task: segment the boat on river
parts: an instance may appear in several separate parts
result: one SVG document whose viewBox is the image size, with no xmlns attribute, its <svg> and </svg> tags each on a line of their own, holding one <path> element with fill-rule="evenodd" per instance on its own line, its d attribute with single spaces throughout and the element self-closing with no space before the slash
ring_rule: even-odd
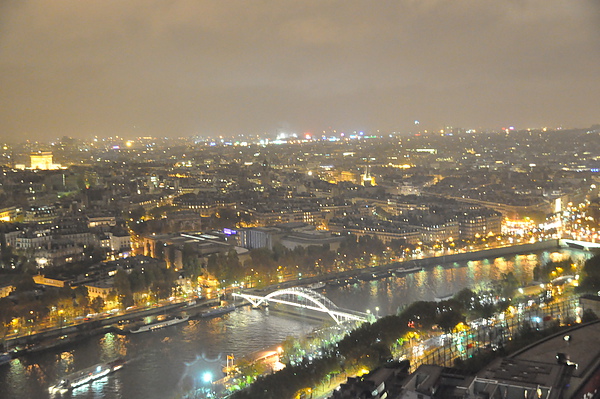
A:
<svg viewBox="0 0 600 399">
<path fill-rule="evenodd" d="M 394 276 L 398 276 L 421 271 L 423 270 L 423 268 L 419 266 L 414 266 L 416 267 L 406 268 L 399 268 L 397 269 L 393 272 Z"/>
<path fill-rule="evenodd" d="M 126 362 L 124 359 L 120 358 L 110 362 L 97 364 L 70 374 L 64 377 L 57 383 L 49 387 L 49 393 L 64 393 L 73 389 L 101 378 L 122 368 Z"/>
<path fill-rule="evenodd" d="M 12 357 L 10 353 L 6 353 L 6 352 L 4 353 L 0 353 L 0 366 L 10 363 L 10 362 L 12 359 Z"/>
<path fill-rule="evenodd" d="M 375 280 L 378 278 L 376 274 L 374 273 L 365 273 L 358 276 L 358 279 L 364 281 L 370 281 Z"/>
<path fill-rule="evenodd" d="M 213 308 L 210 309 L 201 313 L 200 312 L 200 317 L 203 318 L 214 317 L 228 313 L 233 311 L 236 309 L 235 305 L 230 305 L 228 306 L 224 306 Z"/>
<path fill-rule="evenodd" d="M 132 333 L 139 333 L 143 332 L 152 331 L 173 325 L 178 324 L 185 322 L 189 319 L 189 316 L 183 316 L 181 317 L 177 317 L 157 322 L 141 326 L 136 329 L 129 330 Z"/>
<path fill-rule="evenodd" d="M 326 283 L 324 282 L 314 282 L 316 283 L 312 283 L 308 285 L 307 284 L 307 288 L 314 290 L 320 289 L 325 287 L 326 285 Z"/>
<path fill-rule="evenodd" d="M 339 287 L 343 286 L 356 284 L 359 283 L 359 279 L 357 277 L 351 276 L 350 277 L 335 279 L 337 280 L 331 280 L 326 283 L 328 286 L 335 287 Z"/>
</svg>

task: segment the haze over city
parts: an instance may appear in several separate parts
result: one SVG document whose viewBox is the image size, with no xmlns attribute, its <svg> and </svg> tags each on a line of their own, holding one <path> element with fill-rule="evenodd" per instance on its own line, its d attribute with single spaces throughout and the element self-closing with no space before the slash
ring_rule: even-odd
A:
<svg viewBox="0 0 600 399">
<path fill-rule="evenodd" d="M 149 135 L 173 137 L 254 134 L 273 135 L 277 132 L 318 133 L 327 129 L 410 133 L 421 130 L 438 130 L 447 126 L 474 128 L 586 127 L 598 122 L 600 7 L 596 1 L 529 0 L 525 1 L 392 1 L 370 2 L 348 1 L 257 2 L 165 1 L 39 1 L 4 1 L 0 6 L 0 138 L 7 140 L 17 137 L 35 140 L 66 136 L 85 138 L 119 135 L 129 137 Z"/>
<path fill-rule="evenodd" d="M 0 0 L 0 398 L 205 399 L 600 399 L 600 78 L 600 3 L 596 0 L 398 0 L 394 1 Z"/>
</svg>

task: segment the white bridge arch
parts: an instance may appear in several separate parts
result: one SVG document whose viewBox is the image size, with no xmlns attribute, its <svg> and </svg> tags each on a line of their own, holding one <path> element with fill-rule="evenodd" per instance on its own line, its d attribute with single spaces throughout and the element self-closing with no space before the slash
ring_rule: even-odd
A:
<svg viewBox="0 0 600 399">
<path fill-rule="evenodd" d="M 265 296 L 261 296 L 244 293 L 233 293 L 233 296 L 242 298 L 250 302 L 254 307 L 258 307 L 262 304 L 272 302 L 316 311 L 326 313 L 335 320 L 337 324 L 350 320 L 363 322 L 368 320 L 369 316 L 368 314 L 340 308 L 329 299 L 323 295 L 310 289 L 299 287 L 293 287 L 275 291 L 270 293 Z"/>
</svg>

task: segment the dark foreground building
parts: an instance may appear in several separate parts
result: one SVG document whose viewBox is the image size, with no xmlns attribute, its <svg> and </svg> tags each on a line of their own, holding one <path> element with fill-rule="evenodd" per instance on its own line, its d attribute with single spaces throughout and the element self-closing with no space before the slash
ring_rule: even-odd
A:
<svg viewBox="0 0 600 399">
<path fill-rule="evenodd" d="M 426 399 L 586 399 L 600 398 L 600 320 L 570 329 L 537 342 L 507 357 L 497 359 L 475 375 L 468 375 L 456 370 L 433 365 L 422 365 L 416 371 L 399 381 L 400 374 L 392 373 L 387 381 L 382 373 L 367 376 L 359 381 L 348 381 L 331 398 Z"/>
</svg>

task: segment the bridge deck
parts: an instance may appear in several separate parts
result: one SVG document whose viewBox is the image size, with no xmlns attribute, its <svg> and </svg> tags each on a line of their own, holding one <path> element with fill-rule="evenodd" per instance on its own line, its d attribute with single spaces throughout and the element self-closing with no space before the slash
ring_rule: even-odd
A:
<svg viewBox="0 0 600 399">
<path fill-rule="evenodd" d="M 368 320 L 370 315 L 356 311 L 340 308 L 325 296 L 314 291 L 305 288 L 296 287 L 285 289 L 275 291 L 263 296 L 246 293 L 233 293 L 234 297 L 238 297 L 243 298 L 248 301 L 255 307 L 257 307 L 264 303 L 272 302 L 329 314 L 338 324 L 344 321 L 351 320 L 364 322 Z"/>
</svg>

